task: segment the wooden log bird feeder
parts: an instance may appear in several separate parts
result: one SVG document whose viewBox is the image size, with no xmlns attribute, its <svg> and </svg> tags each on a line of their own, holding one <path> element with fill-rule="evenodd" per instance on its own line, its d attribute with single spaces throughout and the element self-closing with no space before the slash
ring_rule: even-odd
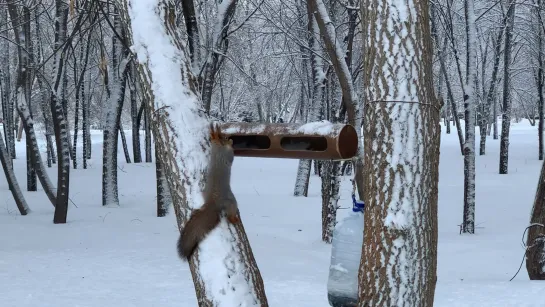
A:
<svg viewBox="0 0 545 307">
<path fill-rule="evenodd" d="M 358 139 L 356 131 L 353 126 L 344 124 L 333 124 L 326 121 L 303 124 L 275 123 L 271 124 L 235 122 L 220 124 L 222 132 L 233 141 L 234 156 L 248 157 L 277 158 L 311 159 L 318 160 L 338 160 L 349 159 L 356 155 L 358 147 Z"/>
</svg>

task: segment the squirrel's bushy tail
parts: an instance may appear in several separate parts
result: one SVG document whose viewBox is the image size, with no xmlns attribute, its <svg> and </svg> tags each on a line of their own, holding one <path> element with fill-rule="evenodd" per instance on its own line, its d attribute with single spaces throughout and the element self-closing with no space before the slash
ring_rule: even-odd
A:
<svg viewBox="0 0 545 307">
<path fill-rule="evenodd" d="M 179 256 L 183 259 L 188 259 L 193 253 L 200 241 L 214 228 L 219 224 L 220 218 L 219 213 L 212 204 L 206 204 L 194 211 L 182 231 L 178 240 L 177 247 Z"/>
</svg>

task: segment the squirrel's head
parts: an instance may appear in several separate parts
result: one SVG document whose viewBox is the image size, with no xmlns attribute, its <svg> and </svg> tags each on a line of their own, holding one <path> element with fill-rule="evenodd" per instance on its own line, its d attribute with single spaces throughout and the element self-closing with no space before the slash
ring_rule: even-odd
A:
<svg viewBox="0 0 545 307">
<path fill-rule="evenodd" d="M 224 134 L 220 130 L 219 126 L 215 126 L 211 123 L 210 128 L 211 144 L 217 152 L 221 152 L 224 158 L 226 163 L 232 164 L 234 157 L 233 141 Z"/>
</svg>

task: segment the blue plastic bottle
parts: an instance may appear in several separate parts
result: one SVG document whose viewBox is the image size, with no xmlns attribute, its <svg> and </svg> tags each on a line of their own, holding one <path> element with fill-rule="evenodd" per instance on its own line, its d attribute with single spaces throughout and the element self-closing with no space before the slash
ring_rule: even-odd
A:
<svg viewBox="0 0 545 307">
<path fill-rule="evenodd" d="M 331 258 L 327 288 L 329 304 L 334 307 L 356 306 L 358 299 L 358 273 L 362 251 L 364 223 L 364 205 L 363 201 L 356 201 L 355 195 L 352 195 L 353 205 L 352 212 L 345 218 L 336 225 L 333 235 Z"/>
</svg>

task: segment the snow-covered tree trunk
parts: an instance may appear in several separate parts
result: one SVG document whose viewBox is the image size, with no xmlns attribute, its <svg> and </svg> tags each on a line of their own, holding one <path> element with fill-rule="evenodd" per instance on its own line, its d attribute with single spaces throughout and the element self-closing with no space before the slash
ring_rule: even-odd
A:
<svg viewBox="0 0 545 307">
<path fill-rule="evenodd" d="M 511 43 L 513 34 L 515 11 L 515 0 L 509 0 L 509 6 L 507 14 L 507 19 L 505 29 L 504 60 L 503 98 L 502 123 L 500 146 L 499 174 L 507 174 L 508 172 L 509 135 L 510 130 L 511 116 L 510 74 L 511 62 L 511 51 L 512 45 Z"/>
<path fill-rule="evenodd" d="M 25 34 L 22 28 L 19 11 L 16 4 L 10 0 L 7 5 L 11 19 L 16 43 L 18 46 L 17 50 L 19 66 L 18 67 L 16 81 L 16 106 L 19 116 L 22 120 L 26 135 L 27 147 L 27 157 L 30 161 L 31 169 L 37 172 L 43 188 L 51 203 L 55 206 L 56 202 L 56 198 L 53 185 L 50 180 L 45 169 L 40 153 L 34 128 L 34 121 L 29 110 L 28 104 L 30 92 L 28 90 L 28 80 L 31 76 L 28 67 L 29 56 L 26 49 L 24 51 L 25 38 Z M 29 172 L 27 168 L 27 179 L 35 174 L 31 171 Z M 32 180 L 28 180 L 30 190 L 32 190 Z"/>
<path fill-rule="evenodd" d="M 200 207 L 204 201 L 201 193 L 203 176 L 206 168 L 209 151 L 208 131 L 209 123 L 197 94 L 196 81 L 190 70 L 189 56 L 184 43 L 176 35 L 172 25 L 165 15 L 168 5 L 166 0 L 121 0 L 121 13 L 127 25 L 127 35 L 132 38 L 134 51 L 138 57 L 140 82 L 143 89 L 142 93 L 149 109 L 155 140 L 160 152 L 171 194 L 179 229 L 181 230 L 189 217 L 192 209 Z M 229 223 L 222 217 L 220 224 L 203 240 L 189 262 L 195 286 L 199 306 L 268 306 L 262 279 L 242 223 L 234 225 Z"/>
<path fill-rule="evenodd" d="M 102 206 L 119 206 L 117 166 L 118 138 L 120 127 L 120 121 L 126 86 L 128 75 L 128 69 L 130 65 L 128 57 L 128 53 L 120 39 L 126 40 L 125 34 L 125 30 L 117 13 L 114 19 L 114 29 L 121 37 L 112 36 L 112 65 L 106 86 L 110 88 L 108 100 L 105 107 L 106 113 L 103 129 L 103 162 L 102 185 Z M 123 150 L 127 151 L 125 145 Z"/>
<path fill-rule="evenodd" d="M 358 142 L 360 143 L 361 137 L 361 128 L 362 124 L 361 105 L 353 84 L 353 77 L 347 62 L 346 53 L 342 49 L 336 37 L 336 30 L 334 25 L 330 18 L 325 6 L 323 0 L 308 0 L 311 6 L 319 28 L 324 40 L 325 46 L 338 80 L 342 95 L 342 106 L 346 113 L 348 119 L 348 123 L 354 127 L 358 135 Z M 363 146 L 359 143 L 357 155 L 352 160 L 355 167 L 355 179 L 358 190 L 359 197 L 363 199 L 363 178 L 362 174 L 363 168 Z"/>
<path fill-rule="evenodd" d="M 475 111 L 478 100 L 476 87 L 477 81 L 477 51 L 476 24 L 473 0 L 467 0 L 464 2 L 466 18 L 466 28 L 467 66 L 467 77 L 464 85 L 465 133 L 464 158 L 464 202 L 463 213 L 462 232 L 473 234 L 475 230 L 475 156 L 476 149 L 475 138 Z"/>
<path fill-rule="evenodd" d="M 526 267 L 530 280 L 545 280 L 545 164 L 543 162 L 533 206 L 531 211 L 530 224 L 526 241 L 527 248 L 526 255 Z"/>
<path fill-rule="evenodd" d="M 229 41 L 228 33 L 233 16 L 234 16 L 238 0 L 223 0 L 218 10 L 218 20 L 216 26 L 216 30 L 213 35 L 213 40 L 211 44 L 213 50 L 209 51 L 208 55 L 204 64 L 202 79 L 200 83 L 202 100 L 203 100 L 204 109 L 208 112 L 210 111 L 212 99 L 212 94 L 216 76 L 221 64 L 224 60 L 228 49 Z M 189 2 L 194 0 L 185 0 Z"/>
<path fill-rule="evenodd" d="M 16 158 L 15 145 L 15 135 L 14 131 L 15 127 L 14 120 L 14 108 L 13 101 L 11 98 L 11 75 L 10 62 L 10 42 L 6 39 L 0 39 L 0 62 L 2 66 L 0 69 L 0 84 L 1 88 L 0 90 L 2 97 L 2 105 L 3 125 L 6 149 L 13 160 Z M 0 7 L 0 20 L 8 21 L 7 6 Z M 0 32 L 6 33 L 11 26 L 11 25 L 6 22 L 2 22 L 0 25 Z"/>
<path fill-rule="evenodd" d="M 320 106 L 323 101 L 325 85 L 325 74 L 323 70 L 323 64 L 321 56 L 320 39 L 319 41 L 320 35 L 319 29 L 311 9 L 307 2 L 307 13 L 309 36 L 308 34 L 309 54 L 310 58 L 313 84 L 312 91 L 312 97 L 307 107 L 308 114 L 307 119 L 308 122 L 313 122 L 318 120 Z M 311 170 L 312 166 L 312 159 L 301 159 L 299 162 L 294 192 L 294 196 L 307 196 Z"/>
<path fill-rule="evenodd" d="M 364 227 L 364 240 L 359 275 L 359 306 L 433 306 L 436 281 L 437 255 L 437 222 L 438 174 L 440 131 L 440 106 L 435 96 L 432 73 L 432 48 L 429 24 L 428 0 L 364 0 L 362 6 L 364 44 L 367 51 L 364 66 L 365 109 L 364 132 L 364 200 L 366 204 Z"/>
<path fill-rule="evenodd" d="M 294 196 L 301 196 L 308 197 L 308 189 L 310 177 L 311 169 L 311 164 L 312 160 L 308 159 L 300 159 L 299 161 L 296 178 L 294 192 Z"/>
<path fill-rule="evenodd" d="M 348 123 L 355 127 L 358 137 L 358 144 L 361 136 L 360 128 L 361 124 L 360 107 L 358 98 L 353 84 L 353 80 L 350 68 L 350 54 L 343 51 L 336 37 L 336 30 L 325 5 L 322 0 L 309 0 L 308 5 L 312 10 L 316 23 L 323 38 L 327 52 L 331 61 L 342 96 L 340 108 L 345 112 L 325 112 L 339 114 L 334 116 L 335 120 L 340 119 L 346 112 L 348 119 Z M 320 173 L 322 178 L 322 237 L 325 242 L 331 242 L 334 228 L 336 223 L 336 217 L 338 206 L 340 178 L 340 162 L 337 161 L 333 162 L 323 162 L 323 169 Z M 355 167 L 355 180 L 358 187 L 358 191 L 361 196 L 363 192 L 363 181 L 362 146 L 358 145 L 358 151 L 353 160 Z M 331 93 L 336 95 L 338 93 L 331 86 L 327 88 Z"/>
<path fill-rule="evenodd" d="M 331 243 L 333 238 L 333 233 L 336 223 L 339 196 L 340 180 L 340 161 L 323 161 L 321 178 L 322 182 L 322 242 Z"/>
<path fill-rule="evenodd" d="M 69 195 L 70 156 L 69 129 L 62 103 L 62 87 L 66 84 L 61 85 L 61 81 L 66 74 L 66 48 L 60 46 L 66 46 L 67 35 L 68 3 L 64 0 L 55 0 L 55 39 L 54 46 L 57 51 L 54 56 L 53 69 L 55 82 L 51 93 L 50 110 L 52 115 L 57 152 L 57 159 L 58 171 L 56 203 L 53 222 L 56 224 L 61 223 L 66 223 L 68 207 Z"/>
<path fill-rule="evenodd" d="M 53 122 L 52 115 L 50 109 L 49 103 L 50 97 L 49 92 L 44 81 L 44 77 L 39 75 L 36 79 L 38 86 L 40 94 L 39 96 L 41 101 L 40 105 L 43 116 L 44 123 L 45 129 L 46 147 L 47 157 L 47 166 L 51 167 L 54 162 L 55 164 L 56 155 L 54 150 L 52 137 L 54 134 Z M 43 44 L 41 40 L 37 40 L 36 49 L 36 62 L 40 64 L 43 60 Z M 35 27 L 36 37 L 38 37 L 41 32 L 40 19 L 36 17 L 35 22 Z"/>
</svg>

